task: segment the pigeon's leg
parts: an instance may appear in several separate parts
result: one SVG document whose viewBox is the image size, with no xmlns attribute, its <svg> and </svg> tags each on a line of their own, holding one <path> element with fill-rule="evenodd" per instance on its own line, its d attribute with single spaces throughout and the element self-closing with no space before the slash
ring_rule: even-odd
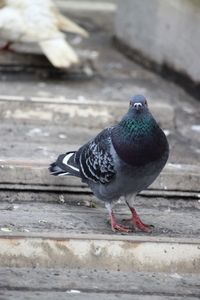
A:
<svg viewBox="0 0 200 300">
<path fill-rule="evenodd" d="M 132 214 L 132 218 L 128 220 L 132 222 L 134 226 L 142 231 L 147 232 L 151 232 L 153 226 L 151 225 L 146 224 L 142 222 L 139 216 L 133 206 L 134 200 L 135 199 L 134 195 L 131 196 L 129 195 L 125 197 L 125 200 Z"/>
<path fill-rule="evenodd" d="M 114 232 L 117 231 L 122 232 L 126 232 L 127 234 L 130 230 L 129 227 L 125 226 L 122 225 L 117 223 L 116 220 L 112 207 L 112 204 L 110 202 L 106 202 L 105 205 L 109 213 L 111 223 L 111 227 Z"/>
</svg>

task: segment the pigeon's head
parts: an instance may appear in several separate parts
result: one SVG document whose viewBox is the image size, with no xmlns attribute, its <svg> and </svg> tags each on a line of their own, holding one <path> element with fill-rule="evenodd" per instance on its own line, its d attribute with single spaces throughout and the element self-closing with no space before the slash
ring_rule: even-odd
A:
<svg viewBox="0 0 200 300">
<path fill-rule="evenodd" d="M 130 106 L 129 110 L 133 113 L 135 114 L 136 112 L 136 114 L 148 111 L 148 106 L 146 98 L 142 95 L 136 95 L 132 97 L 130 101 Z"/>
</svg>

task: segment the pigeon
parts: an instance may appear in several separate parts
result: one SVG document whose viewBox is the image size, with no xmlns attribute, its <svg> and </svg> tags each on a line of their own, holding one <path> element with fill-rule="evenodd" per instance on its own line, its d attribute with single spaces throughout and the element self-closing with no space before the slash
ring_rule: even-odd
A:
<svg viewBox="0 0 200 300">
<path fill-rule="evenodd" d="M 131 212 L 132 216 L 130 220 L 132 228 L 147 232 L 152 232 L 152 226 L 142 222 L 134 207 L 135 196 L 140 192 L 148 187 L 157 178 L 167 161 L 169 154 L 169 147 L 167 139 L 162 129 L 161 129 L 148 108 L 147 100 L 141 95 L 136 95 L 131 98 L 128 111 L 119 123 L 103 130 L 94 138 L 75 151 L 68 152 L 64 154 L 59 155 L 56 161 L 49 166 L 50 174 L 57 176 L 75 176 L 79 178 L 90 187 L 96 197 L 105 202 L 105 205 L 108 210 L 110 219 L 111 227 L 113 231 L 126 232 L 130 232 L 130 227 L 117 223 L 113 209 L 113 207 L 120 197 L 123 197 Z"/>
<path fill-rule="evenodd" d="M 66 40 L 62 31 L 75 33 L 84 37 L 88 37 L 87 31 L 60 13 L 57 8 L 51 0 L 0 0 L 0 37 L 6 42 L 5 46 L 0 49 L 3 50 L 9 50 L 10 46 L 15 42 L 30 43 L 38 43 L 41 49 L 51 63 L 58 68 L 69 68 L 71 65 L 79 63 L 79 58 L 74 50 Z"/>
</svg>

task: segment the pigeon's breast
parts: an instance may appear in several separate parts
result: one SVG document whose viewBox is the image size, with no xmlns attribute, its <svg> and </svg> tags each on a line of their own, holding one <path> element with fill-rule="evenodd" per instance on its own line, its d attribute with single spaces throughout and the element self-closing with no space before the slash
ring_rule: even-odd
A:
<svg viewBox="0 0 200 300">
<path fill-rule="evenodd" d="M 123 163 L 119 157 L 118 157 L 116 168 L 117 168 L 116 183 L 116 184 L 121 192 L 122 195 L 137 193 L 145 189 L 154 182 L 154 181 L 158 176 L 162 170 L 165 165 L 168 158 L 168 150 L 166 150 L 159 159 L 149 162 L 144 165 L 137 165 L 133 166 L 124 162 Z M 118 156 L 117 154 L 116 152 L 116 156 Z"/>
<path fill-rule="evenodd" d="M 124 138 L 123 134 L 121 132 L 117 135 L 112 135 L 112 140 L 113 146 L 117 154 L 121 160 L 129 165 L 139 167 L 143 167 L 150 163 L 154 163 L 158 160 L 162 159 L 162 158 L 169 150 L 168 143 L 165 134 L 159 127 L 155 127 L 148 135 L 143 134 L 133 135 L 133 134 L 128 137 Z"/>
</svg>

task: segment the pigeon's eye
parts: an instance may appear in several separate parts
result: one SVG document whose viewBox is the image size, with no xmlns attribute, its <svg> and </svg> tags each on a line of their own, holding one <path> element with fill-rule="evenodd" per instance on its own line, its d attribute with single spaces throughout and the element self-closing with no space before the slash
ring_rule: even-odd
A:
<svg viewBox="0 0 200 300">
<path fill-rule="evenodd" d="M 147 106 L 147 102 L 146 99 L 144 103 L 145 105 L 146 106 Z"/>
<path fill-rule="evenodd" d="M 130 107 L 131 105 L 131 100 L 130 102 Z"/>
</svg>

